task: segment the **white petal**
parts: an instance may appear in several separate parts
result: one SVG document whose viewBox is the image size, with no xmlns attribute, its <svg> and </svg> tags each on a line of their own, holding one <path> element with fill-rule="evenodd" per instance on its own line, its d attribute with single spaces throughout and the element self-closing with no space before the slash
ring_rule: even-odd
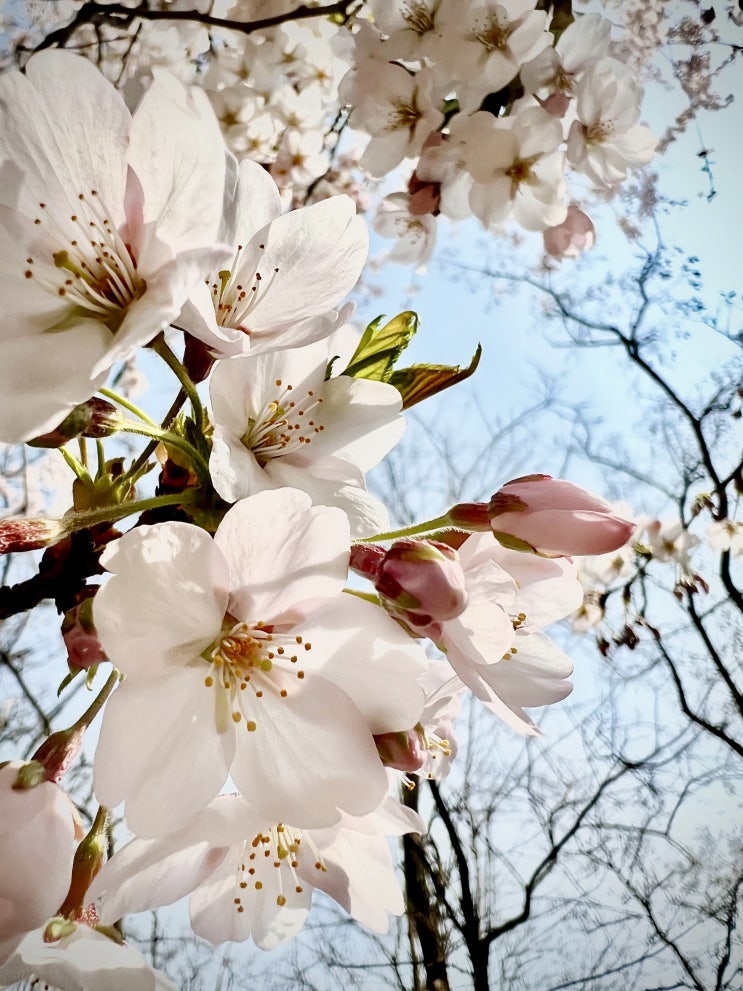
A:
<svg viewBox="0 0 743 991">
<path fill-rule="evenodd" d="M 292 623 L 303 617 L 317 604 L 341 591 L 347 576 L 350 537 L 347 518 L 338 509 L 311 506 L 309 495 L 292 489 L 280 489 L 256 494 L 236 504 L 225 516 L 215 536 L 215 541 L 229 563 L 231 587 L 229 610 L 238 620 L 254 623 Z"/>
</svg>

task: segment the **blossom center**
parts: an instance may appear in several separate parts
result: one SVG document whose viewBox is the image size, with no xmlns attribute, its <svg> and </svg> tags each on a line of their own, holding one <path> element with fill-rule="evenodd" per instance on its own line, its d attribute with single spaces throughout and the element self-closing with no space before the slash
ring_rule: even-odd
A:
<svg viewBox="0 0 743 991">
<path fill-rule="evenodd" d="M 423 0 L 413 0 L 403 4 L 402 17 L 411 30 L 420 36 L 433 31 L 434 26 L 432 17 L 429 9 Z"/>
<path fill-rule="evenodd" d="M 256 732 L 259 721 L 260 701 L 269 693 L 274 697 L 284 699 L 289 695 L 287 687 L 293 679 L 303 680 L 306 674 L 299 664 L 300 652 L 311 650 L 311 644 L 298 635 L 276 632 L 271 625 L 262 623 L 249 624 L 241 622 L 234 623 L 229 617 L 220 637 L 200 655 L 209 664 L 209 672 L 204 679 L 204 687 L 215 690 L 215 717 L 219 732 L 225 732 L 231 722 L 238 725 L 244 722 L 249 732 Z"/>
<path fill-rule="evenodd" d="M 246 277 L 239 272 L 240 257 L 244 249 L 243 245 L 238 244 L 231 268 L 220 271 L 212 281 L 207 280 L 211 293 L 218 325 L 238 329 L 250 335 L 248 323 L 251 314 L 260 300 L 264 298 L 279 271 L 279 267 L 274 267 L 269 273 L 265 273 L 256 268 L 253 274 Z M 259 250 L 265 250 L 265 244 L 259 244 Z"/>
<path fill-rule="evenodd" d="M 74 211 L 64 218 L 56 216 L 41 202 L 34 224 L 42 229 L 52 242 L 64 246 L 52 253 L 52 266 L 45 260 L 40 265 L 32 255 L 26 258 L 25 278 L 35 280 L 42 288 L 82 311 L 102 321 L 113 331 L 117 330 L 128 307 L 145 293 L 146 283 L 138 273 L 132 250 L 108 217 L 96 190 L 91 190 L 89 194 L 79 193 Z"/>
<path fill-rule="evenodd" d="M 310 388 L 303 395 L 295 393 L 293 385 L 277 379 L 274 384 L 278 390 L 274 398 L 266 402 L 256 417 L 249 420 L 248 429 L 241 438 L 243 445 L 253 453 L 262 468 L 272 459 L 290 454 L 310 444 L 313 438 L 325 429 L 319 418 L 323 399 Z"/>
<path fill-rule="evenodd" d="M 415 103 L 415 92 L 409 100 L 399 98 L 393 102 L 392 108 L 387 117 L 387 129 L 392 131 L 409 129 L 412 130 L 421 118 L 421 114 Z"/>
<path fill-rule="evenodd" d="M 282 907 L 296 895 L 302 894 L 304 889 L 297 871 L 308 866 L 311 861 L 314 871 L 326 872 L 327 868 L 311 836 L 294 827 L 279 823 L 273 827 L 244 842 L 236 880 L 236 891 L 233 903 L 237 913 L 244 912 L 243 898 L 247 895 L 254 897 L 256 892 L 275 897 L 275 903 Z"/>
<path fill-rule="evenodd" d="M 507 47 L 507 43 L 511 32 L 508 25 L 506 11 L 500 7 L 496 7 L 496 9 L 488 12 L 482 22 L 476 25 L 473 35 L 473 39 L 481 44 L 489 53 L 495 51 L 504 51 Z"/>
</svg>

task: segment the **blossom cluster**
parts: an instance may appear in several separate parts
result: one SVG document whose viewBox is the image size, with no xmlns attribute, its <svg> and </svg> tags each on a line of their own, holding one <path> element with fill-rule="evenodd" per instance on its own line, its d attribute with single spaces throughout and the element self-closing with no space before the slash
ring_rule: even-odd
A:
<svg viewBox="0 0 743 991">
<path fill-rule="evenodd" d="M 266 165 L 279 187 L 285 206 L 344 191 L 363 207 L 369 206 L 363 175 L 381 179 L 405 167 L 407 188 L 387 195 L 377 204 L 374 227 L 381 236 L 395 240 L 390 259 L 424 265 L 433 251 L 439 215 L 456 221 L 473 216 L 489 231 L 502 231 L 509 225 L 544 234 L 545 252 L 559 258 L 576 255 L 593 245 L 596 229 L 578 203 L 591 185 L 605 193 L 618 189 L 631 169 L 650 162 L 657 143 L 649 128 L 639 123 L 643 93 L 636 74 L 625 62 L 621 37 L 612 37 L 612 22 L 598 13 L 573 14 L 569 5 L 547 10 L 533 0 L 367 0 L 344 17 L 312 17 L 247 31 L 201 24 L 198 18 L 138 23 L 136 32 L 112 39 L 104 50 L 112 71 L 133 100 L 148 80 L 164 68 L 207 93 L 232 154 Z M 288 14 L 285 3 L 231 4 L 225 0 L 209 8 L 227 26 Z M 84 50 L 97 51 L 92 24 L 80 35 Z"/>
<path fill-rule="evenodd" d="M 36 977 L 63 988 L 170 988 L 110 928 L 121 915 L 189 897 L 193 930 L 214 943 L 249 939 L 267 949 L 295 936 L 307 917 L 315 888 L 331 896 L 361 923 L 380 933 L 404 906 L 387 839 L 425 827 L 396 797 L 404 775 L 445 776 L 457 751 L 452 721 L 467 691 L 516 732 L 539 733 L 528 709 L 556 703 L 570 692 L 571 662 L 542 629 L 577 609 L 583 597 L 572 555 L 605 553 L 625 544 L 635 526 L 599 499 L 569 483 L 536 474 L 508 482 L 486 503 L 460 503 L 435 520 L 392 531 L 387 507 L 367 490 L 365 475 L 401 439 L 404 409 L 475 371 L 435 366 L 395 367 L 417 324 L 412 313 L 371 324 L 359 339 L 344 301 L 366 261 L 367 231 L 348 196 L 339 196 L 284 214 L 278 185 L 264 167 L 226 152 L 216 117 L 204 93 L 159 70 L 134 113 L 89 60 L 52 50 L 0 78 L 2 286 L 6 311 L 0 334 L 0 419 L 2 440 L 61 449 L 73 476 L 71 509 L 60 518 L 0 520 L 0 554 L 47 547 L 46 572 L 74 559 L 83 532 L 94 563 L 68 604 L 62 626 L 71 680 L 86 679 L 99 693 L 74 726 L 51 735 L 30 761 L 0 767 L 0 982 Z M 112 370 L 146 346 L 177 378 L 178 396 L 161 425 L 105 384 Z M 99 808 L 86 837 L 60 783 L 102 710 L 91 783 Z M 149 438 L 138 457 L 106 456 L 107 438 L 123 433 Z M 106 863 L 112 811 L 119 810 L 133 838 Z M 141 495 L 142 479 L 159 467 L 155 495 Z M 95 441 L 97 469 L 88 464 L 88 439 Z M 104 665 L 112 668 L 102 688 L 96 680 Z M 208 404 L 197 386 L 208 379 Z"/>
</svg>

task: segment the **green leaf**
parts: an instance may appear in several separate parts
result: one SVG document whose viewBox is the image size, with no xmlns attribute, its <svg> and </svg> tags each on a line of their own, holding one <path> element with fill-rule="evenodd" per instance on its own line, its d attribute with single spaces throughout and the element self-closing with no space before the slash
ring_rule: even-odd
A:
<svg viewBox="0 0 743 991">
<path fill-rule="evenodd" d="M 380 329 L 382 315 L 368 325 L 349 364 L 342 374 L 354 377 L 388 382 L 394 365 L 417 331 L 418 327 L 418 315 L 411 311 L 405 311 L 394 318 Z"/>
<path fill-rule="evenodd" d="M 395 386 L 403 397 L 403 409 L 407 409 L 419 402 L 439 393 L 453 385 L 470 377 L 475 371 L 479 363 L 483 347 L 478 344 L 477 349 L 468 367 L 425 364 L 412 366 L 392 372 L 388 379 L 389 383 Z"/>
</svg>

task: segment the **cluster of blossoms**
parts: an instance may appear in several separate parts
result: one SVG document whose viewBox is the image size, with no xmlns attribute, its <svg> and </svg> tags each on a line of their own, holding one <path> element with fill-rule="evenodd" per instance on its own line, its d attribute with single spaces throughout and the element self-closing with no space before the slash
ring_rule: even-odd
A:
<svg viewBox="0 0 743 991">
<path fill-rule="evenodd" d="M 122 915 L 189 896 L 193 930 L 213 942 L 250 939 L 268 949 L 300 930 L 318 888 L 373 931 L 386 930 L 388 913 L 404 909 L 387 839 L 425 827 L 395 796 L 403 775 L 445 776 L 456 751 L 452 722 L 465 690 L 523 735 L 539 732 L 527 709 L 557 702 L 569 693 L 570 661 L 542 629 L 578 608 L 583 594 L 571 556 L 607 552 L 625 544 L 635 525 L 572 484 L 537 474 L 507 483 L 486 503 L 459 504 L 435 520 L 392 532 L 386 507 L 366 490 L 365 475 L 402 436 L 404 408 L 470 374 L 441 366 L 394 367 L 416 324 L 410 313 L 358 336 L 346 325 L 353 308 L 341 303 L 363 270 L 368 235 L 349 198 L 340 196 L 285 214 L 276 184 L 264 167 L 226 154 L 215 115 L 203 93 L 158 70 L 134 114 L 89 61 L 52 50 L 0 78 L 2 288 L 6 313 L 0 332 L 0 439 L 61 448 L 74 476 L 71 510 L 60 519 L 10 519 L 0 522 L 0 553 L 47 547 L 46 571 L 63 573 L 84 543 L 92 563 L 61 596 L 71 681 L 111 663 L 110 677 L 76 725 L 52 735 L 28 762 L 0 768 L 0 982 L 36 977 L 63 988 L 169 988 L 109 927 Z M 148 345 L 178 378 L 179 396 L 161 426 L 105 385 L 111 370 Z M 99 711 L 104 710 L 93 760 L 93 790 L 100 807 L 86 837 L 59 784 Z M 105 438 L 122 431 L 152 439 L 138 458 L 104 457 Z M 134 838 L 105 864 L 111 810 L 119 808 Z M 140 499 L 136 485 L 159 463 L 156 495 Z M 86 437 L 96 440 L 97 470 L 88 466 Z M 196 385 L 209 377 L 210 403 L 205 407 Z M 129 517 L 134 524 L 123 535 L 114 525 Z M 80 460 L 63 445 L 77 438 Z"/>
<path fill-rule="evenodd" d="M 146 80 L 164 68 L 205 90 L 229 147 L 238 159 L 247 158 L 265 165 L 278 184 L 285 206 L 344 191 L 366 209 L 363 173 L 380 180 L 402 166 L 408 168 L 407 189 L 384 196 L 377 208 L 373 226 L 380 235 L 396 240 L 391 259 L 423 265 L 433 252 L 438 215 L 454 220 L 474 217 L 491 232 L 513 223 L 530 232 L 543 232 L 545 252 L 558 258 L 575 256 L 592 246 L 596 234 L 592 221 L 577 203 L 590 184 L 606 193 L 619 187 L 630 169 L 648 163 L 654 154 L 657 139 L 639 121 L 643 92 L 636 75 L 624 62 L 620 39 L 611 39 L 611 21 L 595 13 L 575 15 L 563 4 L 549 12 L 534 0 L 367 0 L 348 14 L 260 26 L 290 14 L 284 2 L 232 5 L 224 1 L 210 6 L 211 25 L 194 20 L 143 22 L 106 45 L 113 72 L 134 101 Z M 360 156 L 348 153 L 352 143 L 341 139 L 347 123 L 363 147 Z M 93 24 L 83 24 L 79 40 L 96 50 Z M 258 29 L 238 30 L 253 20 Z M 569 192 L 569 178 L 580 177 Z"/>
</svg>

